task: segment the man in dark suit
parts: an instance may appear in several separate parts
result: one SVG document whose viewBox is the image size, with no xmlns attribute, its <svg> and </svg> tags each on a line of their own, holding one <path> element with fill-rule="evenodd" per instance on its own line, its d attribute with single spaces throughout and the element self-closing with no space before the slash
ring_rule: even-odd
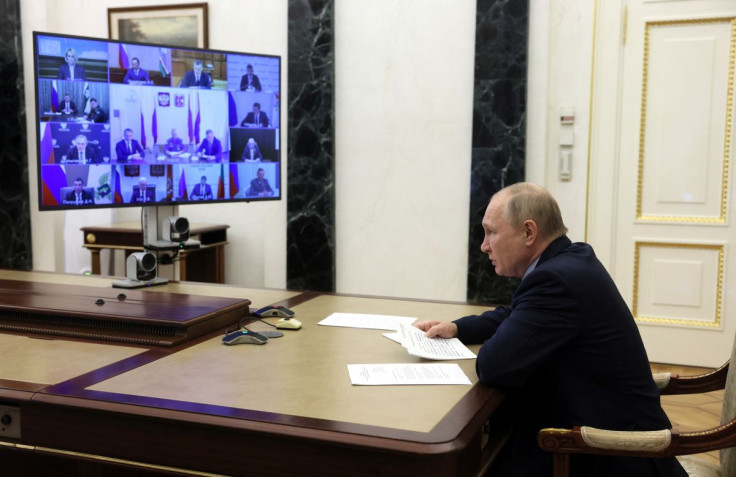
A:
<svg viewBox="0 0 736 477">
<path fill-rule="evenodd" d="M 216 138 L 215 138 L 212 130 L 206 130 L 206 138 L 202 142 L 196 152 L 198 156 L 211 161 L 220 160 L 222 155 L 222 149 L 221 142 Z"/>
<path fill-rule="evenodd" d="M 99 106 L 97 100 L 94 98 L 90 98 L 90 111 L 86 118 L 89 121 L 97 123 L 103 123 L 107 122 L 107 115 L 105 111 Z"/>
<path fill-rule="evenodd" d="M 64 204 L 67 205 L 79 205 L 94 204 L 94 197 L 88 191 L 84 190 L 84 181 L 79 177 L 74 180 L 73 185 L 74 189 L 65 195 Z"/>
<path fill-rule="evenodd" d="M 190 196 L 191 200 L 209 200 L 213 199 L 213 196 L 211 186 L 207 182 L 206 176 L 201 176 L 201 182 L 195 185 Z"/>
<path fill-rule="evenodd" d="M 254 138 L 249 138 L 244 148 L 241 158 L 244 161 L 260 162 L 263 158 L 258 145 Z"/>
<path fill-rule="evenodd" d="M 87 137 L 81 134 L 75 138 L 74 143 L 67 153 L 67 163 L 77 163 L 81 165 L 86 164 L 93 164 L 100 163 L 100 160 L 97 149 L 88 143 Z"/>
<path fill-rule="evenodd" d="M 65 59 L 66 63 L 60 65 L 58 72 L 58 79 L 65 80 L 81 80 L 86 81 L 86 75 L 83 67 L 77 64 L 77 58 L 75 50 L 73 48 L 69 48 L 65 53 Z"/>
<path fill-rule="evenodd" d="M 204 89 L 211 89 L 211 80 L 208 74 L 203 71 L 203 64 L 201 60 L 194 60 L 193 65 L 193 70 L 186 72 L 180 84 L 180 87 L 196 87 Z"/>
<path fill-rule="evenodd" d="M 63 100 L 59 104 L 59 111 L 64 114 L 69 115 L 76 115 L 77 111 L 76 104 L 72 101 L 69 93 L 65 93 Z"/>
<path fill-rule="evenodd" d="M 251 91 L 260 92 L 262 89 L 258 76 L 253 73 L 253 66 L 248 63 L 246 74 L 242 76 L 240 86 L 240 91 Z"/>
<path fill-rule="evenodd" d="M 146 177 L 139 177 L 139 184 L 137 188 L 134 187 L 133 192 L 131 196 L 130 203 L 140 203 L 155 202 L 155 191 L 147 187 L 147 181 Z"/>
<path fill-rule="evenodd" d="M 551 454 L 541 451 L 536 442 L 536 433 L 544 427 L 571 428 L 576 425 L 615 430 L 652 430 L 671 429 L 671 424 L 661 407 L 658 390 L 652 378 L 646 351 L 631 313 L 613 281 L 588 244 L 570 242 L 556 201 L 546 190 L 533 184 L 521 183 L 504 188 L 491 199 L 482 222 L 485 234 L 481 250 L 488 255 L 497 275 L 522 278 L 509 306 L 448 322 L 429 320 L 415 324 L 430 337 L 458 337 L 463 343 L 483 343 L 476 360 L 476 370 L 481 383 L 511 391 L 508 400 L 514 424 L 511 435 L 490 474 L 507 477 L 551 475 L 553 468 Z M 571 459 L 571 476 L 636 476 L 687 476 L 675 458 L 655 459 L 574 454 Z"/>
<path fill-rule="evenodd" d="M 133 130 L 127 127 L 124 131 L 124 138 L 116 144 L 117 163 L 126 163 L 130 159 L 143 159 L 145 156 L 145 152 L 137 140 L 133 139 Z"/>
<path fill-rule="evenodd" d="M 268 127 L 269 123 L 268 118 L 266 114 L 260 111 L 260 105 L 257 101 L 253 105 L 253 111 L 248 113 L 244 119 L 241 123 L 241 127 Z"/>
<path fill-rule="evenodd" d="M 131 59 L 131 66 L 126 72 L 123 82 L 127 84 L 150 84 L 150 79 L 148 71 L 140 68 L 140 63 L 139 58 L 135 57 Z"/>
</svg>

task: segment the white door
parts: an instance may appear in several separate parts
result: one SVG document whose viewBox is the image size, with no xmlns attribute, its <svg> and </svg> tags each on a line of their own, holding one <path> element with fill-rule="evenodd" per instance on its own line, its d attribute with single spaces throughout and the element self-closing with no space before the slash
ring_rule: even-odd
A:
<svg viewBox="0 0 736 477">
<path fill-rule="evenodd" d="M 630 0 L 619 3 L 620 12 L 598 3 L 601 13 L 614 13 L 597 21 L 596 39 L 615 26 L 602 26 L 610 19 L 621 32 L 617 48 L 618 78 L 593 78 L 599 104 L 605 106 L 604 94 L 616 95 L 615 122 L 610 120 L 616 152 L 611 155 L 616 164 L 598 167 L 599 175 L 591 174 L 591 186 L 599 185 L 612 191 L 614 199 L 598 195 L 591 209 L 611 212 L 608 267 L 635 315 L 651 361 L 717 367 L 729 358 L 736 330 L 736 294 L 729 289 L 736 286 L 736 226 L 730 169 L 734 167 L 734 67 L 736 52 L 736 1 L 670 0 Z M 594 109 L 595 130 L 601 131 L 607 121 Z M 599 171 L 612 170 L 611 179 L 606 179 Z M 595 75 L 610 74 L 610 69 L 600 68 Z"/>
</svg>

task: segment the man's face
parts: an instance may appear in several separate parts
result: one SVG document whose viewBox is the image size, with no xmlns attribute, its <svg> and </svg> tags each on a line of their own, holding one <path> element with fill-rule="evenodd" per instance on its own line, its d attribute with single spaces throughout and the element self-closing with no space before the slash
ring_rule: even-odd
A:
<svg viewBox="0 0 736 477">
<path fill-rule="evenodd" d="M 140 181 L 139 184 L 140 190 L 145 191 L 147 187 L 147 182 L 145 181 Z"/>
<path fill-rule="evenodd" d="M 258 179 L 262 180 L 264 178 L 264 174 L 265 174 L 263 170 L 259 170 L 257 174 L 258 178 Z"/>
<path fill-rule="evenodd" d="M 90 105 L 92 109 L 95 109 L 97 106 L 97 102 L 93 100 L 91 102 L 90 100 Z"/>
<path fill-rule="evenodd" d="M 74 66 L 76 63 L 76 57 L 71 52 L 67 52 L 65 58 L 69 66 Z"/>
<path fill-rule="evenodd" d="M 172 130 L 171 133 L 173 138 L 177 138 L 178 136 L 178 134 L 176 130 Z"/>
<path fill-rule="evenodd" d="M 83 184 L 82 181 L 74 181 L 74 189 L 76 193 L 81 193 L 83 188 Z"/>
<path fill-rule="evenodd" d="M 253 108 L 253 112 L 257 114 L 258 112 L 259 114 L 260 108 L 260 107 L 256 105 L 254 105 Z"/>
<path fill-rule="evenodd" d="M 64 96 L 64 101 L 66 102 L 70 101 L 70 94 L 69 96 L 68 94 Z"/>
<path fill-rule="evenodd" d="M 137 59 L 133 59 L 132 61 L 131 59 L 131 64 L 133 69 L 135 70 L 139 69 L 139 62 Z"/>
<path fill-rule="evenodd" d="M 214 136 L 213 132 L 211 132 L 207 133 L 207 136 L 206 136 L 209 142 L 212 142 L 214 138 Z"/>
<path fill-rule="evenodd" d="M 201 179 L 200 184 L 203 185 L 207 184 L 206 183 L 206 178 L 204 177 L 202 178 Z"/>
<path fill-rule="evenodd" d="M 201 64 L 196 64 L 192 66 L 195 73 L 196 74 L 201 74 L 203 67 L 203 65 Z"/>
<path fill-rule="evenodd" d="M 251 67 L 247 67 L 247 73 L 248 75 L 252 75 L 253 73 L 253 68 Z"/>
<path fill-rule="evenodd" d="M 503 217 L 507 199 L 501 194 L 494 197 L 487 208 L 482 223 L 485 234 L 481 248 L 482 252 L 487 254 L 493 265 L 497 275 L 509 277 L 522 277 L 531 259 L 529 249 L 526 245 L 526 235 L 523 227 L 515 228 Z"/>
<path fill-rule="evenodd" d="M 131 141 L 133 135 L 132 131 L 126 131 L 124 134 L 126 141 Z"/>
<path fill-rule="evenodd" d="M 87 142 L 82 140 L 77 140 L 76 142 L 76 146 L 79 152 L 80 151 L 84 151 L 87 145 Z"/>
</svg>

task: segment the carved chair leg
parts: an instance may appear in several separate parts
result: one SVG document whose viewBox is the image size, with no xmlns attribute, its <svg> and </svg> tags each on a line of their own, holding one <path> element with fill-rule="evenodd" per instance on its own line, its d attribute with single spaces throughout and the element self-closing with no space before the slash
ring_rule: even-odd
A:
<svg viewBox="0 0 736 477">
<path fill-rule="evenodd" d="M 569 454 L 554 454 L 554 477 L 569 477 Z"/>
</svg>

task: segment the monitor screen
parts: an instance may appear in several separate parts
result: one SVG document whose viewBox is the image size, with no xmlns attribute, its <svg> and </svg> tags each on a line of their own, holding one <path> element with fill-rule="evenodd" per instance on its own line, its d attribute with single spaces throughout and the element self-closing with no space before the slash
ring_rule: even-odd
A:
<svg viewBox="0 0 736 477">
<path fill-rule="evenodd" d="M 152 204 L 182 204 L 281 199 L 280 102 L 281 58 L 273 55 L 176 47 L 34 32 L 39 201 L 40 210 L 134 206 Z"/>
</svg>

